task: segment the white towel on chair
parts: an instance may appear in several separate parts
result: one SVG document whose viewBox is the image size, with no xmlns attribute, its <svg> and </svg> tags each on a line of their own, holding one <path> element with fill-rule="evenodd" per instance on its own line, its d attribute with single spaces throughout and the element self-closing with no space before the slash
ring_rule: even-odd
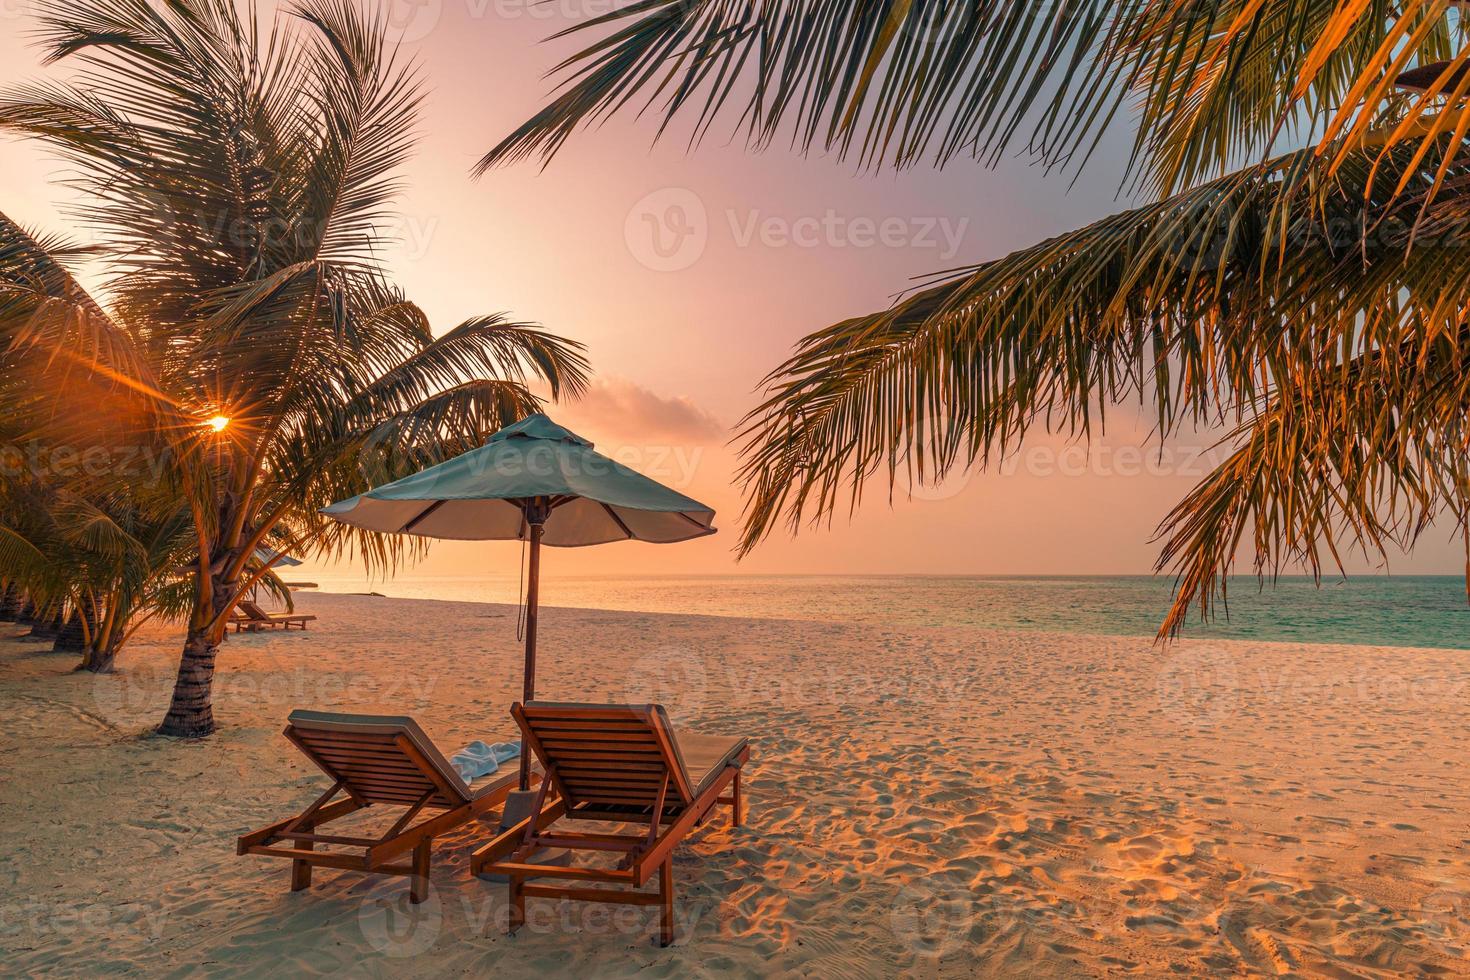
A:
<svg viewBox="0 0 1470 980">
<path fill-rule="evenodd" d="M 520 755 L 520 742 L 499 742 L 491 744 L 476 740 L 453 754 L 448 760 L 466 783 L 493 773 L 498 770 L 501 763 Z"/>
</svg>

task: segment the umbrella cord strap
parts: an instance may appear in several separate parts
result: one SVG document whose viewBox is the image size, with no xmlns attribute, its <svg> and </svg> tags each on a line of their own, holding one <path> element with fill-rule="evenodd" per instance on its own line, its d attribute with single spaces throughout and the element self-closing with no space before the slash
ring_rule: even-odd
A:
<svg viewBox="0 0 1470 980">
<path fill-rule="evenodd" d="M 520 581 L 518 587 L 518 604 L 517 641 L 523 641 L 525 632 L 526 608 L 525 585 L 526 557 L 526 540 L 523 536 L 522 541 L 522 551 L 519 566 Z"/>
</svg>

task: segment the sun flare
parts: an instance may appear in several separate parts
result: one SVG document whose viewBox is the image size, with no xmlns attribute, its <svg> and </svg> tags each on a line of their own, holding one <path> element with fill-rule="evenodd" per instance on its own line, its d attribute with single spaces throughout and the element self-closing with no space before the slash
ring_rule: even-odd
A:
<svg viewBox="0 0 1470 980">
<path fill-rule="evenodd" d="M 231 419 L 221 415 L 216 415 L 206 420 L 205 425 L 217 433 L 222 432 L 230 425 Z"/>
</svg>

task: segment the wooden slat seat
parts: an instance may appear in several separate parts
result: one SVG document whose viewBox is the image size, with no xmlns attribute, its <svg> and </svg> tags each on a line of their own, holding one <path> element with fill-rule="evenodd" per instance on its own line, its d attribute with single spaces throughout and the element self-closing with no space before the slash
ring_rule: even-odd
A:
<svg viewBox="0 0 1470 980">
<path fill-rule="evenodd" d="M 290 715 L 283 734 L 333 781 L 331 788 L 302 813 L 239 837 L 237 853 L 286 857 L 292 861 L 292 891 L 309 887 L 313 865 L 346 868 L 371 873 L 410 875 L 410 900 L 420 903 L 426 896 L 432 840 L 502 803 L 519 780 L 514 767 L 508 767 L 505 774 L 472 791 L 412 718 L 401 716 L 359 715 L 297 710 Z M 321 824 L 369 806 L 380 804 L 408 808 L 388 832 L 377 838 L 337 837 L 315 833 Z M 348 845 L 364 849 L 358 854 L 315 850 L 317 843 Z M 390 859 L 411 849 L 412 861 L 407 865 L 389 863 Z M 444 811 L 413 825 L 414 818 L 427 809 Z M 276 846 L 285 840 L 296 843 L 291 849 Z M 331 803 L 340 792 L 345 798 Z"/>
<path fill-rule="evenodd" d="M 524 921 L 526 896 L 628 904 L 660 904 L 660 942 L 667 946 L 673 939 L 672 851 L 720 803 L 730 804 L 734 826 L 741 823 L 740 772 L 751 751 L 745 738 L 676 734 L 662 705 L 533 702 L 511 708 L 528 751 L 532 751 L 546 773 L 539 800 L 528 818 L 476 851 L 470 860 L 473 872 L 505 875 L 510 883 L 512 932 Z M 556 867 L 529 863 L 528 857 L 542 846 L 624 853 L 616 868 Z M 636 834 L 587 834 L 553 829 L 561 819 L 647 823 L 648 831 Z M 626 887 L 597 889 L 526 884 L 527 880 L 543 877 L 618 884 Z M 658 893 L 637 892 L 657 870 L 659 876 Z M 558 797 L 551 806 L 543 805 L 553 791 Z"/>
<path fill-rule="evenodd" d="M 237 608 L 230 620 L 235 626 L 237 633 L 244 631 L 257 632 L 263 629 L 281 627 L 288 631 L 294 626 L 299 627 L 303 631 L 307 629 L 307 623 L 315 621 L 317 617 L 309 614 L 267 612 L 252 600 L 242 599 L 237 602 Z"/>
</svg>

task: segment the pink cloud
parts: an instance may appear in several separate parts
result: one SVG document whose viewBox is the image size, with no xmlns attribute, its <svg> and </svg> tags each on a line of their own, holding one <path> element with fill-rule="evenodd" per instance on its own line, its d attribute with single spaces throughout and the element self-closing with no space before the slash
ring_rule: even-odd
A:
<svg viewBox="0 0 1470 980">
<path fill-rule="evenodd" d="M 706 444 L 726 442 L 728 431 L 715 417 L 686 396 L 660 394 L 623 377 L 602 376 L 594 379 L 585 396 L 578 401 L 566 402 L 552 409 L 554 414 L 575 430 L 607 437 L 638 440 L 661 439 L 672 442 Z"/>
</svg>

